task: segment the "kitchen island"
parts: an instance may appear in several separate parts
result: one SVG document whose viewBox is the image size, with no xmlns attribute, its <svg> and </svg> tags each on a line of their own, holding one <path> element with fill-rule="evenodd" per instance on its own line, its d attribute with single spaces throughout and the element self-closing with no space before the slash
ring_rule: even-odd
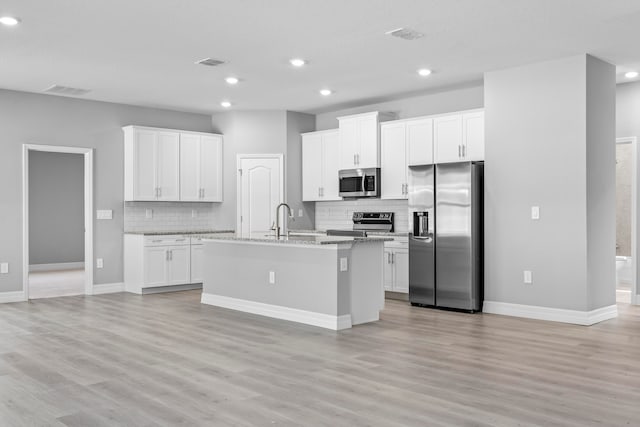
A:
<svg viewBox="0 0 640 427">
<path fill-rule="evenodd" d="M 363 238 L 320 236 L 287 236 L 279 239 L 261 234 L 248 237 L 224 236 L 204 239 L 204 257 L 205 261 L 202 303 L 337 330 L 349 328 L 353 325 L 376 321 L 384 304 L 383 273 L 383 242 L 391 239 L 385 237 Z"/>
</svg>

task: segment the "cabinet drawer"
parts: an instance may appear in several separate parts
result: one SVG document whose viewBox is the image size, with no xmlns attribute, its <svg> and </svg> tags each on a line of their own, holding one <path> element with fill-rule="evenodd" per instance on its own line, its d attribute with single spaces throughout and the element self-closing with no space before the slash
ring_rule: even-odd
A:
<svg viewBox="0 0 640 427">
<path fill-rule="evenodd" d="M 176 236 L 145 236 L 144 241 L 144 247 L 155 246 L 178 245 L 189 245 L 190 241 L 189 237 L 180 235 Z"/>
</svg>

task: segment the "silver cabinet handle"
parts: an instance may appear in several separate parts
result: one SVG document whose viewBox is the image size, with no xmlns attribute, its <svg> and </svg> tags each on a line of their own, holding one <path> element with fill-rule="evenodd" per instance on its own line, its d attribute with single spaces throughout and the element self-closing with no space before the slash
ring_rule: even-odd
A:
<svg viewBox="0 0 640 427">
<path fill-rule="evenodd" d="M 321 196 L 324 197 L 324 188 L 322 187 L 320 188 Z"/>
<path fill-rule="evenodd" d="M 357 165 L 359 165 L 360 161 L 360 157 L 359 154 L 356 154 L 357 161 Z"/>
<path fill-rule="evenodd" d="M 460 159 L 461 156 L 461 147 L 462 146 L 458 145 L 458 155 Z"/>
<path fill-rule="evenodd" d="M 158 187 L 158 197 L 161 197 L 162 195 L 161 187 Z"/>
<path fill-rule="evenodd" d="M 353 161 L 354 165 L 357 165 L 356 154 L 354 154 L 353 157 Z"/>
<path fill-rule="evenodd" d="M 165 256 L 165 260 L 168 261 L 169 261 L 169 252 L 171 251 L 167 250 L 166 249 Z"/>
<path fill-rule="evenodd" d="M 173 257 L 172 250 L 170 250 L 169 253 L 169 260 L 172 261 Z"/>
<path fill-rule="evenodd" d="M 390 264 L 391 262 L 391 253 L 389 253 L 391 252 L 387 253 L 387 263 Z"/>
<path fill-rule="evenodd" d="M 466 157 L 466 146 L 463 145 L 462 148 L 463 157 Z"/>
<path fill-rule="evenodd" d="M 321 187 L 318 187 L 318 197 L 321 197 Z"/>
<path fill-rule="evenodd" d="M 392 259 L 392 264 L 395 264 L 395 253 L 391 253 Z"/>
</svg>

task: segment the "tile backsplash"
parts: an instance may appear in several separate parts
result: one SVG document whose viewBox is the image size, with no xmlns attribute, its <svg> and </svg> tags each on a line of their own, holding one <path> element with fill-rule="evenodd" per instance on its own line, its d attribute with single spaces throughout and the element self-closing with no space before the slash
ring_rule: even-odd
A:
<svg viewBox="0 0 640 427">
<path fill-rule="evenodd" d="M 351 229 L 353 225 L 352 218 L 353 211 L 372 212 L 394 212 L 394 231 L 399 232 L 408 232 L 408 204 L 407 200 L 355 199 L 357 200 L 322 202 L 316 202 L 315 209 L 315 228 L 319 230 L 336 229 Z"/>
<path fill-rule="evenodd" d="M 190 231 L 209 230 L 214 228 L 214 203 L 161 202 L 125 202 L 124 211 L 124 232 L 166 231 Z M 147 218 L 146 213 L 147 209 L 152 209 L 152 218 Z"/>
</svg>

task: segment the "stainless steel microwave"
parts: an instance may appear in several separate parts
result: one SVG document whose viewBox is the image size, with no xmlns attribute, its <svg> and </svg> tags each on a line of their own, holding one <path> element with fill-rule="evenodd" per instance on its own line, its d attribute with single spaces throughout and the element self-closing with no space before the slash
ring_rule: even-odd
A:
<svg viewBox="0 0 640 427">
<path fill-rule="evenodd" d="M 339 196 L 346 198 L 380 197 L 380 168 L 367 168 L 365 169 L 351 169 L 339 171 Z"/>
</svg>

